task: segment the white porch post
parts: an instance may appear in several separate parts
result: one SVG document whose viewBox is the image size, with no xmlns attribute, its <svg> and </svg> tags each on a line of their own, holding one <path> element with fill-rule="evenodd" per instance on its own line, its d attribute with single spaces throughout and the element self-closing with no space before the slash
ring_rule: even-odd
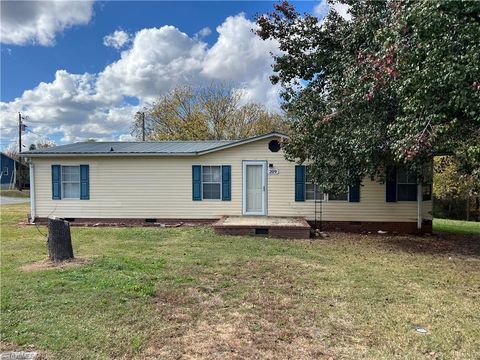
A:
<svg viewBox="0 0 480 360">
<path fill-rule="evenodd" d="M 30 185 L 30 197 L 31 213 L 31 217 L 30 222 L 33 223 L 35 222 L 35 216 L 36 218 L 35 209 L 35 185 L 34 168 L 34 164 L 33 164 L 30 159 L 29 167 Z"/>
<path fill-rule="evenodd" d="M 422 204 L 423 200 L 422 191 L 422 183 L 419 183 L 417 186 L 417 229 L 421 230 L 422 226 L 422 220 L 423 222 L 422 215 Z"/>
</svg>

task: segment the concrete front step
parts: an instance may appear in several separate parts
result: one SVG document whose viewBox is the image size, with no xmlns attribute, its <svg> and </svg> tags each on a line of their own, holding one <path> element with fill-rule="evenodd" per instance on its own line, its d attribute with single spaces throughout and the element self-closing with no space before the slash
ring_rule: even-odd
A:
<svg viewBox="0 0 480 360">
<path fill-rule="evenodd" d="M 212 225 L 217 234 L 232 235 L 242 235 L 265 236 L 298 239 L 305 239 L 310 237 L 310 233 L 311 227 L 304 218 L 298 217 L 280 217 L 258 216 L 225 216 Z"/>
</svg>

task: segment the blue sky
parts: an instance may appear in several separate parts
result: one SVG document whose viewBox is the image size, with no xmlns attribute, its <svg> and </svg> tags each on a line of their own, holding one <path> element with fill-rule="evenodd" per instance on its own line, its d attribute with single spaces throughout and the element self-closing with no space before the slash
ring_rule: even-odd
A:
<svg viewBox="0 0 480 360">
<path fill-rule="evenodd" d="M 145 2 L 90 2 L 59 4 L 43 2 L 39 5 L 7 3 L 2 1 L 1 74 L 1 147 L 4 148 L 15 141 L 15 113 L 21 111 L 27 115 L 30 132 L 26 134 L 26 142 L 49 138 L 59 144 L 93 137 L 99 139 L 127 139 L 130 120 L 138 105 L 147 104 L 163 92 L 178 84 L 190 83 L 195 84 L 211 80 L 232 81 L 246 91 L 247 99 L 263 103 L 270 109 L 278 108 L 278 91 L 268 83 L 271 62 L 269 51 L 275 51 L 275 44 L 260 41 L 247 30 L 252 27 L 255 14 L 261 14 L 272 10 L 273 2 L 262 1 L 184 2 L 149 1 Z M 299 12 L 318 12 L 319 2 L 305 1 L 295 3 Z M 105 36 L 113 35 L 116 30 L 120 42 L 113 36 L 110 46 L 106 46 Z"/>
</svg>

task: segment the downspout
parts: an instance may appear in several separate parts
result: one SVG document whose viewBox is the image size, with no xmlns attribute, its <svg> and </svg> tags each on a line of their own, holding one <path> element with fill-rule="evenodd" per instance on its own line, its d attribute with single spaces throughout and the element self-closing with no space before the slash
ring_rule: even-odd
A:
<svg viewBox="0 0 480 360">
<path fill-rule="evenodd" d="M 422 183 L 420 182 L 417 186 L 417 229 L 420 230 L 422 229 L 422 220 L 423 222 L 422 215 L 422 205 L 423 201 L 422 190 Z"/>
<path fill-rule="evenodd" d="M 30 202 L 31 206 L 30 223 L 35 223 L 36 214 L 35 211 L 36 207 L 35 200 L 35 180 L 34 173 L 35 175 L 34 169 L 34 165 L 32 161 L 30 160 L 29 166 L 30 186 Z"/>
</svg>

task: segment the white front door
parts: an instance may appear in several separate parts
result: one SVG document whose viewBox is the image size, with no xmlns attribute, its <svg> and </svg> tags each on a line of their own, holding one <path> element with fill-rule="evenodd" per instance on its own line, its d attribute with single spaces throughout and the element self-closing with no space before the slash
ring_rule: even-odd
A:
<svg viewBox="0 0 480 360">
<path fill-rule="evenodd" d="M 266 215 L 266 161 L 243 161 L 243 215 Z"/>
</svg>

